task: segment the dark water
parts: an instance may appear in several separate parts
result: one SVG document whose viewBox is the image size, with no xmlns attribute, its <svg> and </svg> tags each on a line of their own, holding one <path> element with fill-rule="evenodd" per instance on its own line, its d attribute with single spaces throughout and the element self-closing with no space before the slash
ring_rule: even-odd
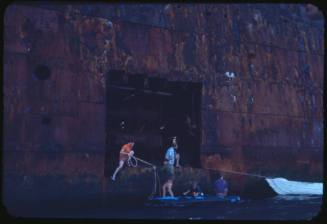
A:
<svg viewBox="0 0 327 224">
<path fill-rule="evenodd" d="M 238 203 L 217 203 L 209 205 L 199 205 L 190 207 L 172 208 L 148 207 L 142 204 L 124 203 L 124 206 L 119 206 L 95 204 L 87 206 L 67 207 L 63 206 L 50 209 L 42 208 L 34 209 L 30 207 L 15 213 L 16 215 L 26 217 L 49 217 L 53 218 L 57 217 L 64 218 L 121 219 L 173 219 L 196 220 L 310 220 L 318 215 L 320 211 L 322 203 L 322 196 L 276 196 L 269 198 L 255 200 L 245 199 Z"/>
</svg>

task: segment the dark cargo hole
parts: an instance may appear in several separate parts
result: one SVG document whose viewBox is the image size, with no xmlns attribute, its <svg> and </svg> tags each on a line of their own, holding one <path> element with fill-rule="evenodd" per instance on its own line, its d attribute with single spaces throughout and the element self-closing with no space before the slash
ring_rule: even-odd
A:
<svg viewBox="0 0 327 224">
<path fill-rule="evenodd" d="M 51 122 L 51 118 L 47 116 L 44 116 L 42 119 L 41 123 L 44 125 L 49 125 Z"/>
<path fill-rule="evenodd" d="M 255 58 L 256 57 L 255 53 L 251 52 L 249 53 L 248 54 L 248 58 L 251 59 Z"/>
<path fill-rule="evenodd" d="M 30 19 L 26 19 L 23 25 L 22 24 L 22 29 L 24 32 L 28 32 L 29 30 L 33 30 L 33 24 L 31 20 Z"/>
<path fill-rule="evenodd" d="M 248 121 L 250 128 L 252 126 L 252 122 L 251 117 Z"/>
<path fill-rule="evenodd" d="M 36 78 L 40 80 L 44 80 L 48 79 L 51 75 L 51 72 L 48 66 L 44 65 L 37 65 L 35 69 L 34 70 L 34 74 Z"/>
<path fill-rule="evenodd" d="M 106 93 L 106 112 L 106 129 L 108 133 L 106 140 L 107 148 L 106 152 L 105 175 L 107 176 L 112 175 L 116 165 L 116 160 L 108 158 L 114 158 L 118 153 L 123 144 L 131 139 L 136 143 L 135 147 L 138 157 L 150 162 L 158 166 L 162 164 L 162 159 L 171 143 L 172 136 L 177 136 L 178 144 L 182 146 L 178 149 L 183 157 L 181 165 L 186 166 L 200 167 L 200 156 L 201 130 L 200 115 L 202 83 L 185 82 L 177 81 L 170 81 L 164 78 L 149 76 L 145 74 L 130 74 L 111 70 L 108 74 Z M 128 82 L 124 83 L 123 78 L 125 75 Z"/>
</svg>

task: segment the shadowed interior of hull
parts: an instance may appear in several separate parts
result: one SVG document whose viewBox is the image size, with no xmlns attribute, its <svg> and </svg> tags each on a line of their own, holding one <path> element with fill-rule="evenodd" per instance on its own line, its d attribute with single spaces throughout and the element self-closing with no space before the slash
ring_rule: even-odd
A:
<svg viewBox="0 0 327 224">
<path fill-rule="evenodd" d="M 200 106 L 201 84 L 189 82 L 174 82 L 159 78 L 153 78 L 140 74 L 130 75 L 117 71 L 111 71 L 108 75 L 107 88 L 107 138 L 107 159 L 106 176 L 110 175 L 113 169 L 118 163 L 118 156 L 121 146 L 130 141 L 135 141 L 134 150 L 137 156 L 157 165 L 162 165 L 164 159 L 164 155 L 172 140 L 172 136 L 177 136 L 178 147 L 177 152 L 181 154 L 181 165 L 184 166 L 200 167 L 200 135 L 199 131 L 200 123 Z"/>
</svg>

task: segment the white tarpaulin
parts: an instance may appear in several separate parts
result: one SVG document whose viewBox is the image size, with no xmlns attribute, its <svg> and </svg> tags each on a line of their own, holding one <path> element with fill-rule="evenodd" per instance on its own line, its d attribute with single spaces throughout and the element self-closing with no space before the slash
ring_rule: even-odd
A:
<svg viewBox="0 0 327 224">
<path fill-rule="evenodd" d="M 281 195 L 294 194 L 307 194 L 322 195 L 323 193 L 323 184 L 321 183 L 302 182 L 298 181 L 290 181 L 284 178 L 266 178 L 266 180 L 270 186 L 276 193 Z"/>
</svg>

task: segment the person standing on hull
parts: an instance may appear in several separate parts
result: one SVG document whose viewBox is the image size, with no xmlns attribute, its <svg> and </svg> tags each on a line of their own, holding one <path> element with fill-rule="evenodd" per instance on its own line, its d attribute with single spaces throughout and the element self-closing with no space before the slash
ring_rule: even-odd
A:
<svg viewBox="0 0 327 224">
<path fill-rule="evenodd" d="M 171 145 L 167 150 L 165 155 L 165 159 L 164 164 L 166 171 L 166 182 L 163 184 L 162 189 L 163 195 L 161 196 L 165 197 L 167 192 L 167 190 L 170 195 L 170 196 L 174 197 L 174 194 L 172 190 L 174 178 L 174 170 L 175 160 L 176 162 L 176 167 L 179 166 L 179 159 L 180 157 L 178 153 L 176 153 L 177 146 L 177 142 L 176 137 L 174 137 Z"/>
<path fill-rule="evenodd" d="M 135 143 L 134 142 L 130 142 L 128 143 L 123 145 L 120 151 L 119 158 L 119 164 L 115 171 L 114 172 L 111 178 L 114 182 L 115 181 L 117 173 L 122 169 L 125 162 L 130 159 L 130 157 L 134 155 L 134 151 L 132 150 L 134 146 Z"/>
</svg>

